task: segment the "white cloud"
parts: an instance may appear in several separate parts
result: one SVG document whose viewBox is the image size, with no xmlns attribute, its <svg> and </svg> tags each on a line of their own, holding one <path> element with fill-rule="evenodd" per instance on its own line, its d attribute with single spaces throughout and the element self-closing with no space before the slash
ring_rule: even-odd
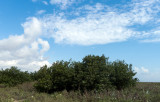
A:
<svg viewBox="0 0 160 102">
<path fill-rule="evenodd" d="M 48 5 L 48 2 L 46 1 L 42 1 L 43 4 Z"/>
<path fill-rule="evenodd" d="M 32 38 L 32 39 L 37 37 L 41 35 L 42 31 L 42 27 L 41 29 L 42 25 L 41 23 L 37 18 L 33 17 L 34 18 L 29 18 L 26 20 L 28 21 L 23 24 L 22 25 L 24 29 L 24 36 Z"/>
<path fill-rule="evenodd" d="M 39 10 L 39 12 L 38 10 L 36 14 L 39 15 L 43 14 L 47 11 L 43 10 Z"/>
<path fill-rule="evenodd" d="M 143 37 L 146 39 L 141 40 L 141 42 L 146 43 L 151 43 L 160 42 L 160 27 L 158 27 L 150 31 L 146 32 L 143 33 Z"/>
<path fill-rule="evenodd" d="M 135 72 L 137 72 L 139 74 L 144 74 L 149 73 L 149 70 L 143 67 L 140 68 L 136 67 L 135 68 Z"/>
<path fill-rule="evenodd" d="M 87 45 L 100 44 L 104 44 L 116 42 L 125 41 L 133 37 L 133 38 L 140 37 L 144 36 L 144 33 L 140 31 L 136 31 L 133 27 L 128 27 L 130 26 L 134 26 L 138 24 L 143 26 L 150 22 L 154 20 L 154 17 L 159 10 L 156 5 L 160 1 L 146 0 L 141 0 L 141 2 L 137 1 L 135 3 L 135 1 L 130 4 L 128 8 L 130 8 L 127 12 L 125 8 L 125 10 L 121 10 L 117 9 L 98 3 L 94 6 L 92 6 L 86 5 L 80 8 L 77 8 L 75 11 L 68 14 L 66 13 L 60 13 L 59 15 L 55 14 L 51 15 L 47 15 L 42 19 L 45 31 L 44 33 L 48 34 L 47 33 L 54 38 L 56 43 L 63 43 L 72 44 Z M 53 0 L 51 4 L 62 3 L 62 0 Z M 77 16 L 82 14 L 84 16 Z M 63 3 L 67 1 L 64 0 Z M 74 18 L 71 17 L 75 16 Z M 72 19 L 67 19 L 70 18 Z"/>
<path fill-rule="evenodd" d="M 159 77 L 160 73 L 160 70 L 155 68 L 152 69 L 154 70 L 150 70 L 146 68 L 142 67 L 140 68 L 136 67 L 135 66 L 134 71 L 137 72 L 136 77 L 138 77 L 141 83 L 142 82 L 159 82 L 160 80 L 160 75 Z"/>
<path fill-rule="evenodd" d="M 48 41 L 45 41 L 39 38 L 38 41 L 39 44 L 41 44 L 42 48 L 40 52 L 43 54 L 44 52 L 48 51 L 50 47 Z"/>
<path fill-rule="evenodd" d="M 74 4 L 74 0 L 50 0 L 51 5 L 52 4 L 55 4 L 60 5 L 62 9 L 65 9 L 67 6 L 72 4 L 73 2 Z"/>
<path fill-rule="evenodd" d="M 157 9 L 155 4 L 160 2 L 156 0 L 139 0 L 141 1 L 132 2 L 134 3 L 130 6 L 133 8 L 129 13 L 129 16 L 132 16 L 132 19 L 131 20 L 133 23 L 144 24 L 149 21 L 153 19 L 154 19 L 154 13 L 156 13 L 155 10 L 155 8 L 157 12 L 158 9 Z"/>
<path fill-rule="evenodd" d="M 44 17 L 40 19 L 43 23 L 43 33 L 48 34 L 54 38 L 56 43 L 76 44 L 83 45 L 104 44 L 106 44 L 116 42 L 127 41 L 128 39 L 135 38 L 139 40 L 139 38 L 141 42 L 160 42 L 160 38 L 159 34 L 155 33 L 155 32 L 159 31 L 159 26 L 153 33 L 153 30 L 149 31 L 140 31 L 133 27 L 136 25 L 147 26 L 151 21 L 153 25 L 154 25 L 156 21 L 160 21 L 159 17 L 157 17 L 157 16 L 160 11 L 160 6 L 159 8 L 160 1 L 158 0 L 132 0 L 131 2 L 126 5 L 120 5 L 122 9 L 118 9 L 114 7 L 110 7 L 107 5 L 102 4 L 98 3 L 93 6 L 89 5 L 85 5 L 81 7 L 73 9 L 75 10 L 71 12 L 63 12 L 59 11 L 58 10 L 59 14 L 58 16 L 57 12 L 54 14 L 48 14 L 44 15 Z M 51 5 L 52 4 L 61 6 L 63 9 L 67 7 L 75 2 L 75 0 L 50 0 Z M 45 12 L 44 10 L 41 10 L 37 12 L 37 14 L 41 14 Z M 49 3 L 45 1 L 41 1 L 45 4 Z M 40 24 L 34 24 L 37 25 L 42 25 Z"/>
<path fill-rule="evenodd" d="M 109 12 L 105 14 L 88 14 L 86 18 L 81 17 L 76 19 L 70 20 L 65 19 L 51 16 L 46 18 L 46 19 L 50 19 L 46 22 L 46 29 L 50 29 L 47 31 L 53 31 L 52 36 L 55 40 L 56 43 L 60 43 L 77 44 L 84 45 L 103 44 L 115 42 L 124 41 L 131 37 L 131 36 L 135 33 L 130 30 L 126 28 L 125 27 L 126 24 L 124 23 L 128 23 L 128 19 L 115 13 Z"/>
<path fill-rule="evenodd" d="M 16 66 L 23 69 L 24 70 L 34 71 L 35 70 L 44 64 L 50 65 L 49 64 L 49 63 L 43 56 L 44 53 L 49 50 L 49 44 L 48 42 L 43 40 L 40 38 L 41 34 L 41 30 L 42 30 L 41 26 L 41 22 L 36 18 L 28 18 L 26 22 L 23 24 L 22 25 L 24 29 L 24 34 L 20 35 L 13 35 L 8 38 L 1 40 L 0 41 L 0 54 L 1 52 L 0 59 L 0 67 L 2 68 L 6 68 L 12 66 Z M 41 46 L 43 47 L 40 47 Z"/>
</svg>

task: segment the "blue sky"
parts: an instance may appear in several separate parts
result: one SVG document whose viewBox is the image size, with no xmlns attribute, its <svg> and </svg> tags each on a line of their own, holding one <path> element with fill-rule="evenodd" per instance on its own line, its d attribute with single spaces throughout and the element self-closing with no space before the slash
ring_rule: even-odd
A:
<svg viewBox="0 0 160 102">
<path fill-rule="evenodd" d="M 57 60 L 69 60 L 71 57 L 73 60 L 80 61 L 85 56 L 89 54 L 100 55 L 104 54 L 105 56 L 110 58 L 110 61 L 120 60 L 124 60 L 128 63 L 133 64 L 133 68 L 137 73 L 136 77 L 138 77 L 141 81 L 156 82 L 160 82 L 160 53 L 160 18 L 160 0 L 89 0 L 91 1 L 85 0 L 3 0 L 0 4 L 0 68 L 6 68 L 12 66 L 17 66 L 22 70 L 34 71 L 38 69 L 45 64 L 50 65 Z"/>
</svg>

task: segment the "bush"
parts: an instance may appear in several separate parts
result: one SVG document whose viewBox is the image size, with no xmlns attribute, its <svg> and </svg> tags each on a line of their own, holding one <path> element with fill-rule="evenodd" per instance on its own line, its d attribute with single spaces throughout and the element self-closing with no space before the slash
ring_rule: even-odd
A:
<svg viewBox="0 0 160 102">
<path fill-rule="evenodd" d="M 85 57 L 84 57 L 82 62 L 76 62 L 68 61 L 70 62 L 64 61 L 58 61 L 55 63 L 53 63 L 51 67 L 47 68 L 47 66 L 42 67 L 38 72 L 36 72 L 34 76 L 37 77 L 34 79 L 37 79 L 37 83 L 34 85 L 37 90 L 41 92 L 54 93 L 52 92 L 67 90 L 67 91 L 76 90 L 80 90 L 81 92 L 90 91 L 94 90 L 97 91 L 107 90 L 111 88 L 116 88 L 119 90 L 130 87 L 134 86 L 138 80 L 134 78 L 135 74 L 137 74 L 132 71 L 132 65 L 127 65 L 124 61 L 120 61 L 108 62 L 108 57 L 107 59 L 104 55 L 100 56 L 89 55 Z"/>
<path fill-rule="evenodd" d="M 41 67 L 39 71 L 31 73 L 25 72 L 20 71 L 17 67 L 12 67 L 9 69 L 1 70 L 0 73 L 0 84 L 2 84 L 6 86 L 15 86 L 15 85 L 30 81 L 35 81 L 34 87 L 37 91 L 42 92 L 52 93 L 54 92 L 66 90 L 69 91 L 75 90 L 74 91 L 80 90 L 82 93 L 86 91 L 98 91 L 107 90 L 113 88 L 117 88 L 115 89 L 121 90 L 126 88 L 135 86 L 135 85 L 138 80 L 138 79 L 134 77 L 136 73 L 132 71 L 132 65 L 130 64 L 125 63 L 125 61 L 119 61 L 109 62 L 108 59 L 110 58 L 106 58 L 104 55 L 100 56 L 89 55 L 85 57 L 84 57 L 82 61 L 82 62 L 64 61 L 58 61 L 55 63 L 53 63 L 51 67 L 47 67 L 47 65 Z"/>
<path fill-rule="evenodd" d="M 38 80 L 36 81 L 38 82 L 34 84 L 34 87 L 38 90 L 36 91 L 43 92 L 49 92 L 52 86 L 51 77 L 49 70 L 47 67 L 47 65 L 46 65 L 42 67 L 41 67 L 39 71 L 34 73 L 34 79 Z"/>
<path fill-rule="evenodd" d="M 106 64 L 108 60 L 109 59 L 104 56 L 105 55 L 99 56 L 93 56 L 89 55 L 85 57 L 84 57 L 82 62 L 81 63 L 77 63 L 77 66 L 75 66 L 75 73 L 76 77 L 75 77 L 77 85 L 77 88 L 83 91 L 86 90 L 90 91 L 93 90 L 102 90 L 106 89 L 111 88 L 111 84 L 108 77 L 109 75 L 109 70 L 106 65 Z"/>
<path fill-rule="evenodd" d="M 0 84 L 4 84 L 6 86 L 14 86 L 18 84 L 22 84 L 24 82 L 32 80 L 30 78 L 30 74 L 27 72 L 23 72 L 18 69 L 16 68 L 18 67 L 12 67 L 9 69 L 1 70 L 0 73 Z"/>
<path fill-rule="evenodd" d="M 35 87 L 38 91 L 42 92 L 46 92 L 50 93 L 58 91 L 62 91 L 66 89 L 67 91 L 72 90 L 72 84 L 73 86 L 72 82 L 73 74 L 71 67 L 70 69 L 70 62 L 60 61 L 55 62 L 57 63 L 53 63 L 53 64 L 50 68 L 42 67 L 37 73 L 38 75 L 42 75 L 35 85 Z"/>
<path fill-rule="evenodd" d="M 30 81 L 37 81 L 34 85 L 37 91 L 42 92 L 52 93 L 54 92 L 66 90 L 69 91 L 75 90 L 74 91 L 80 90 L 82 93 L 86 91 L 93 91 L 91 90 L 98 91 L 107 90 L 111 88 L 115 88 L 119 90 L 125 89 L 126 88 L 135 86 L 135 85 L 138 80 L 138 79 L 134 77 L 136 73 L 132 71 L 132 65 L 130 64 L 125 63 L 125 61 L 120 61 L 108 62 L 109 57 L 107 59 L 104 55 L 100 56 L 89 55 L 85 57 L 84 57 L 82 61 L 83 62 L 63 61 L 56 61 L 58 62 L 52 64 L 52 66 L 48 68 L 47 65 L 41 67 L 39 71 L 33 73 L 23 72 L 16 68 L 18 67 L 11 67 L 10 69 L 0 70 L 0 84 L 2 84 L 6 86 L 15 86 L 15 85 Z"/>
<path fill-rule="evenodd" d="M 134 77 L 136 73 L 132 71 L 132 66 L 131 64 L 129 65 L 124 62 L 126 61 L 114 61 L 111 65 L 110 67 L 112 68 L 112 71 L 110 75 L 110 80 L 113 86 L 114 86 L 119 90 L 121 90 L 125 88 L 135 86 L 135 85 L 138 80 L 139 79 L 135 78 Z"/>
</svg>

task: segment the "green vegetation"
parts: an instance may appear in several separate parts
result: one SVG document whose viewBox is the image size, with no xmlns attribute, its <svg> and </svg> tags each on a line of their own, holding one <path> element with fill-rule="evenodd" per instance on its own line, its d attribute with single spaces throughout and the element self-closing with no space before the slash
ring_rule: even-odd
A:
<svg viewBox="0 0 160 102">
<path fill-rule="evenodd" d="M 98 93 L 92 92 L 94 91 L 86 92 L 82 95 L 79 91 L 72 91 L 68 92 L 65 90 L 61 92 L 56 92 L 51 94 L 43 93 L 39 93 L 36 91 L 35 90 L 33 86 L 34 83 L 31 82 L 27 83 L 29 82 L 18 85 L 15 87 L 5 87 L 0 86 L 0 102 L 159 102 L 160 98 L 160 83 L 137 83 L 136 87 L 130 89 L 127 88 L 123 90 L 111 90 L 105 91 Z"/>
<path fill-rule="evenodd" d="M 115 88 L 119 90 L 135 86 L 136 82 L 137 82 L 137 78 L 133 78 L 135 74 L 137 74 L 132 71 L 132 65 L 127 65 L 124 61 L 120 61 L 108 62 L 108 57 L 107 59 L 104 55 L 100 56 L 93 56 L 89 55 L 85 57 L 84 57 L 82 61 L 83 62 L 62 61 L 58 61 L 55 63 L 53 63 L 51 67 L 47 68 L 47 66 L 42 67 L 37 73 L 36 71 L 36 76 L 38 76 L 37 81 L 34 86 L 38 90 L 36 91 L 43 92 L 52 93 L 65 90 L 70 91 L 81 91 L 82 94 L 86 91 L 93 91 L 97 92 L 110 89 L 114 89 Z"/>
<path fill-rule="evenodd" d="M 109 62 L 109 58 L 106 58 L 104 55 L 100 56 L 88 55 L 83 58 L 81 62 L 71 61 L 58 61 L 52 64 L 52 66 L 48 67 L 46 65 L 42 67 L 36 72 L 32 72 L 30 73 L 21 71 L 16 67 L 11 67 L 10 69 L 0 70 L 0 95 L 3 97 L 0 97 L 0 101 L 4 102 L 6 101 L 17 102 L 17 100 L 24 102 L 49 102 L 54 100 L 56 102 L 98 102 L 96 101 L 103 102 L 107 101 L 110 102 L 131 102 L 137 100 L 138 102 L 144 100 L 151 100 L 149 94 L 153 90 L 145 89 L 145 87 L 140 88 L 139 84 L 146 85 L 142 83 L 137 84 L 138 79 L 134 77 L 136 73 L 132 69 L 132 65 L 124 62 L 126 61 L 122 61 L 116 60 L 118 61 Z M 152 84 L 157 86 L 159 89 L 159 84 Z M 142 96 L 140 99 L 139 95 Z"/>
<path fill-rule="evenodd" d="M 18 84 L 22 84 L 23 82 L 30 81 L 31 80 L 30 75 L 28 72 L 23 72 L 18 69 L 16 68 L 18 67 L 12 67 L 9 69 L 1 70 L 0 73 L 0 84 L 2 84 L 6 86 L 14 86 Z"/>
</svg>

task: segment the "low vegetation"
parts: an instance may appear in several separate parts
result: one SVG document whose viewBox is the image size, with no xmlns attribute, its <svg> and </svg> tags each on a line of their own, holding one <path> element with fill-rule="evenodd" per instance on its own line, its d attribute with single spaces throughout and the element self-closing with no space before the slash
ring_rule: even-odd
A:
<svg viewBox="0 0 160 102">
<path fill-rule="evenodd" d="M 99 93 L 95 93 L 94 91 L 86 92 L 85 91 L 83 95 L 78 91 L 72 91 L 68 92 L 65 90 L 61 92 L 57 92 L 50 94 L 44 93 L 40 93 L 35 90 L 33 86 L 34 83 L 29 83 L 27 82 L 20 85 L 18 85 L 14 87 L 5 87 L 5 88 L 0 86 L 0 102 L 159 102 L 160 98 L 160 83 L 144 83 L 138 82 L 136 86 L 137 87 L 131 88 L 128 89 L 128 88 L 121 90 L 111 90 L 103 91 Z"/>
</svg>

